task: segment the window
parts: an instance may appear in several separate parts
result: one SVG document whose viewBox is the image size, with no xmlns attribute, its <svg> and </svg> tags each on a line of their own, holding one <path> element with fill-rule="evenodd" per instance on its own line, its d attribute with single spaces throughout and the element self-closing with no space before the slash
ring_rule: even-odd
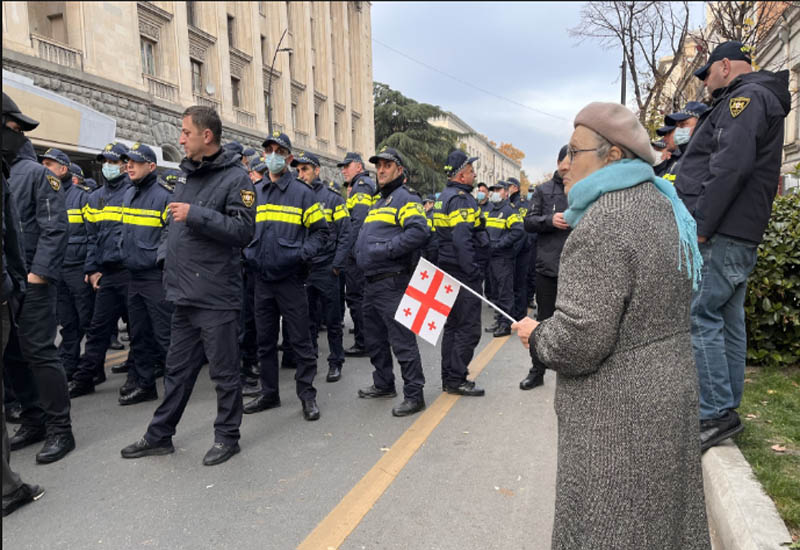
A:
<svg viewBox="0 0 800 550">
<path fill-rule="evenodd" d="M 259 14 L 263 16 L 266 16 L 266 2 L 264 1 L 260 1 L 258 2 L 259 8 Z"/>
<path fill-rule="evenodd" d="M 189 25 L 197 27 L 197 14 L 196 10 L 197 6 L 195 1 L 186 1 L 187 15 L 187 21 Z"/>
<path fill-rule="evenodd" d="M 193 93 L 198 94 L 203 94 L 203 84 L 202 67 L 202 63 L 196 60 L 192 59 L 191 61 L 192 77 L 192 89 Z"/>
<path fill-rule="evenodd" d="M 269 119 L 270 115 L 270 94 L 266 91 L 264 91 L 264 99 L 265 113 L 268 119 Z"/>
<path fill-rule="evenodd" d="M 67 43 L 67 35 L 65 22 L 63 13 L 56 13 L 47 16 L 49 24 L 49 36 L 57 41 L 64 43 Z"/>
<path fill-rule="evenodd" d="M 291 111 L 292 125 L 296 132 L 298 124 L 297 119 L 297 104 L 296 100 L 293 100 L 291 104 Z"/>
<path fill-rule="evenodd" d="M 261 34 L 260 41 L 260 46 L 262 57 L 262 65 L 267 66 L 271 61 L 269 58 L 269 53 L 267 50 L 267 41 L 265 36 Z"/>
<path fill-rule="evenodd" d="M 289 51 L 288 53 L 289 61 L 289 65 L 290 75 L 292 78 L 296 78 L 295 69 L 295 57 L 293 51 Z"/>
<path fill-rule="evenodd" d="M 235 21 L 234 17 L 228 14 L 227 18 L 227 22 L 228 42 L 230 48 L 235 48 L 235 39 L 234 41 L 235 33 L 235 29 L 234 25 Z"/>
<path fill-rule="evenodd" d="M 320 121 L 320 115 L 318 111 L 315 111 L 314 116 L 315 135 L 319 137 L 321 136 Z"/>
<path fill-rule="evenodd" d="M 141 45 L 142 67 L 144 73 L 155 76 L 156 75 L 155 56 L 155 43 L 142 37 L 141 40 Z"/>
<path fill-rule="evenodd" d="M 233 106 L 238 108 L 240 105 L 240 80 L 235 77 L 231 77 L 232 97 Z"/>
</svg>

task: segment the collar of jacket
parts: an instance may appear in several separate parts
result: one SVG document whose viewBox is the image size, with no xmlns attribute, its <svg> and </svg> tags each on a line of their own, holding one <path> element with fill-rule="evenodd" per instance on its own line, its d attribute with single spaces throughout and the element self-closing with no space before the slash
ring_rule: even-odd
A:
<svg viewBox="0 0 800 550">
<path fill-rule="evenodd" d="M 495 203 L 490 203 L 492 206 L 492 211 L 500 210 L 501 209 L 508 204 L 508 199 L 504 199 L 499 202 Z"/>
<path fill-rule="evenodd" d="M 157 181 L 157 172 L 153 171 L 137 182 L 132 180 L 134 186 L 141 191 L 145 190 Z"/>
<path fill-rule="evenodd" d="M 31 141 L 26 137 L 26 141 L 19 150 L 15 159 L 12 163 L 13 164 L 21 159 L 25 159 L 32 160 L 35 162 L 37 161 L 37 157 Z"/>
<path fill-rule="evenodd" d="M 68 170 L 65 175 L 60 178 L 59 178 L 65 188 L 72 184 L 72 175 Z"/>
<path fill-rule="evenodd" d="M 464 184 L 451 180 L 450 179 L 447 183 L 448 188 L 449 187 L 454 187 L 461 191 L 463 191 L 466 193 L 471 193 L 473 189 L 472 186 L 466 185 L 468 184 Z"/>
<path fill-rule="evenodd" d="M 284 172 L 279 179 L 273 182 L 271 179 L 269 180 L 279 188 L 281 192 L 285 192 L 288 187 L 290 182 L 295 179 L 294 173 L 287 167 Z"/>
<path fill-rule="evenodd" d="M 519 191 L 516 191 L 508 195 L 508 201 L 513 205 L 520 197 Z"/>
<path fill-rule="evenodd" d="M 553 182 L 557 184 L 563 186 L 563 178 L 559 173 L 557 169 L 553 174 Z M 532 189 L 532 185 L 531 187 L 528 189 Z"/>
<path fill-rule="evenodd" d="M 106 184 L 109 189 L 116 189 L 122 185 L 123 185 L 127 178 L 128 182 L 129 180 L 128 173 L 124 172 L 115 178 L 111 180 L 106 179 Z"/>
<path fill-rule="evenodd" d="M 315 191 L 319 191 L 324 185 L 320 179 L 316 178 L 317 179 L 314 179 L 311 185 L 312 189 Z"/>
<path fill-rule="evenodd" d="M 379 189 L 382 199 L 388 197 L 391 193 L 402 185 L 403 179 L 402 173 L 398 178 L 386 184 Z"/>
<path fill-rule="evenodd" d="M 220 148 L 217 152 L 209 156 L 204 156 L 200 162 L 194 161 L 186 157 L 180 162 L 180 169 L 187 175 L 199 175 L 212 170 L 218 170 L 239 163 L 238 156 L 231 151 Z"/>
</svg>

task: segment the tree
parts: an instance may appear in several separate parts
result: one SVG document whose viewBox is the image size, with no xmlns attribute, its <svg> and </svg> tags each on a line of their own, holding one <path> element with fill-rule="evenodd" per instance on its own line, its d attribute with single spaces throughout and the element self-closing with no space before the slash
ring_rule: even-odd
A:
<svg viewBox="0 0 800 550">
<path fill-rule="evenodd" d="M 520 163 L 525 157 L 525 153 L 520 150 L 516 148 L 510 143 L 502 143 L 498 148 L 501 153 L 515 161 L 515 162 Z"/>
<path fill-rule="evenodd" d="M 664 87 L 672 73 L 682 60 L 684 40 L 687 34 L 689 19 L 688 2 L 648 1 L 601 1 L 585 3 L 581 11 L 581 20 L 578 26 L 568 31 L 581 40 L 594 39 L 607 48 L 621 48 L 637 107 L 640 121 L 646 126 L 648 117 L 652 112 L 661 110 L 667 98 L 663 97 Z M 659 62 L 664 56 L 672 56 L 671 62 L 664 64 Z"/>
<path fill-rule="evenodd" d="M 385 146 L 397 149 L 402 155 L 410 175 L 410 184 L 420 192 L 433 193 L 444 187 L 446 180 L 444 169 L 448 154 L 457 147 L 457 141 L 465 134 L 432 125 L 427 120 L 446 115 L 438 106 L 418 102 L 410 98 L 382 83 L 373 82 L 376 151 Z"/>
</svg>

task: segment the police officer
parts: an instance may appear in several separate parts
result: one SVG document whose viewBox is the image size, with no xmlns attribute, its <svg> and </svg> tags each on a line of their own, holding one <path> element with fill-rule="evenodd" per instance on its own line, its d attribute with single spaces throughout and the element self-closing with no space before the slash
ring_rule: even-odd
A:
<svg viewBox="0 0 800 550">
<path fill-rule="evenodd" d="M 692 337 L 699 377 L 701 449 L 705 450 L 738 433 L 743 427 L 736 411 L 741 401 L 746 359 L 745 301 L 747 280 L 756 263 L 758 247 L 768 223 L 779 180 L 784 138 L 784 119 L 791 110 L 791 96 L 788 89 L 788 72 L 752 71 L 749 48 L 738 42 L 730 41 L 717 46 L 706 64 L 693 74 L 703 81 L 714 100 L 711 110 L 701 115 L 682 160 L 675 184 L 677 192 L 696 221 L 699 246 L 703 257 L 702 280 L 694 294 L 691 307 Z"/>
<path fill-rule="evenodd" d="M 173 169 L 169 169 L 164 172 L 162 179 L 162 185 L 166 187 L 170 192 L 174 192 L 175 187 L 178 182 L 178 180 L 181 176 L 181 171 Z"/>
<path fill-rule="evenodd" d="M 416 336 L 411 331 L 394 320 L 394 315 L 407 287 L 415 266 L 418 252 L 428 241 L 430 233 L 419 195 L 403 184 L 404 174 L 402 157 L 394 148 L 383 147 L 379 153 L 368 160 L 377 167 L 379 191 L 378 199 L 369 211 L 359 232 L 355 252 L 358 265 L 365 275 L 363 310 L 365 328 L 365 341 L 373 368 L 373 384 L 358 391 L 359 398 L 391 398 L 396 396 L 395 381 L 391 351 L 398 358 L 404 383 L 404 400 L 392 409 L 393 416 L 407 416 L 425 409 L 423 389 L 425 381 Z"/>
<path fill-rule="evenodd" d="M 352 227 L 350 252 L 345 270 L 345 300 L 348 306 L 354 325 L 354 333 L 355 341 L 353 346 L 345 350 L 347 356 L 362 357 L 367 355 L 364 340 L 364 328 L 362 318 L 364 281 L 364 275 L 359 268 L 355 259 L 353 247 L 361 227 L 367 214 L 373 203 L 377 188 L 375 182 L 364 169 L 362 158 L 358 153 L 348 152 L 343 161 L 337 164 L 341 171 L 348 189 L 347 207 L 350 213 Z"/>
<path fill-rule="evenodd" d="M 130 274 L 123 262 L 122 234 L 122 213 L 124 197 L 131 185 L 122 156 L 128 152 L 128 147 L 118 141 L 107 145 L 96 159 L 103 162 L 102 172 L 106 181 L 104 186 L 90 194 L 85 214 L 88 232 L 87 256 L 84 268 L 86 281 L 90 283 L 96 292 L 93 312 L 82 357 L 70 383 L 70 397 L 74 398 L 95 392 L 95 384 L 105 381 L 104 364 L 113 328 L 126 307 Z"/>
<path fill-rule="evenodd" d="M 656 129 L 656 134 L 663 140 L 666 145 L 665 160 L 655 166 L 654 167 L 654 171 L 657 176 L 662 177 L 666 172 L 669 167 L 679 160 L 681 152 L 673 140 L 675 128 L 675 125 L 666 125 Z M 673 155 L 676 158 L 673 160 Z"/>
<path fill-rule="evenodd" d="M 179 165 L 186 178 L 179 180 L 169 205 L 167 237 L 159 249 L 159 259 L 164 259 L 164 283 L 167 301 L 175 303 L 164 383 L 164 399 L 156 410 L 145 435 L 138 441 L 121 450 L 123 459 L 174 453 L 172 439 L 200 371 L 207 358 L 210 377 L 215 384 L 217 403 L 214 444 L 204 457 L 203 464 L 209 466 L 222 463 L 238 453 L 242 412 L 241 384 L 239 375 L 238 322 L 242 299 L 241 249 L 251 241 L 254 229 L 255 195 L 251 181 L 236 155 L 220 147 L 222 123 L 216 111 L 206 106 L 190 106 L 183 114 L 180 142 L 187 155 Z"/>
<path fill-rule="evenodd" d="M 313 154 L 307 152 L 301 154 L 292 161 L 292 166 L 297 167 L 298 177 L 311 186 L 322 208 L 330 230 L 330 235 L 320 253 L 312 259 L 310 273 L 306 285 L 308 297 L 311 338 L 315 353 L 318 354 L 318 343 L 319 321 L 324 320 L 326 328 L 330 353 L 328 357 L 329 370 L 326 378 L 326 382 L 337 382 L 341 377 L 341 371 L 344 360 L 343 337 L 340 308 L 339 287 L 339 274 L 343 271 L 349 251 L 351 223 L 348 210 L 342 196 L 326 185 L 319 178 L 320 170 L 319 159 Z"/>
<path fill-rule="evenodd" d="M 514 296 L 514 272 L 515 250 L 518 242 L 526 237 L 519 212 L 508 202 L 508 183 L 500 180 L 489 189 L 490 193 L 489 202 L 492 207 L 485 212 L 485 223 L 490 242 L 490 257 L 487 276 L 491 279 L 491 293 L 490 299 L 502 310 L 508 313 L 512 311 Z M 492 328 L 494 337 L 508 336 L 510 332 L 510 321 L 499 313 L 495 311 L 495 322 Z"/>
<path fill-rule="evenodd" d="M 311 187 L 296 177 L 289 167 L 293 159 L 288 135 L 276 131 L 263 142 L 270 179 L 258 187 L 256 229 L 253 241 L 244 252 L 248 261 L 254 261 L 258 272 L 255 287 L 255 316 L 258 335 L 258 349 L 262 394 L 245 405 L 244 412 L 250 414 L 280 406 L 277 351 L 280 320 L 282 316 L 295 366 L 296 392 L 302 404 L 303 415 L 306 420 L 313 421 L 320 418 L 313 381 L 317 371 L 316 355 L 311 341 L 308 299 L 304 284 L 310 263 L 324 248 L 329 236 L 328 226 L 322 209 Z"/>
<path fill-rule="evenodd" d="M 434 264 L 438 264 L 438 237 L 436 233 L 433 216 L 434 212 L 433 208 L 436 200 L 432 194 L 424 196 L 423 203 L 423 207 L 425 211 L 429 229 L 431 233 L 428 242 L 422 252 L 422 257 Z"/>
<path fill-rule="evenodd" d="M 172 305 L 166 301 L 162 278 L 162 265 L 158 262 L 157 251 L 166 230 L 167 206 L 171 200 L 172 192 L 158 182 L 155 153 L 149 146 L 135 142 L 121 158 L 126 163 L 132 186 L 128 188 L 123 199 L 122 222 L 123 231 L 122 240 L 123 263 L 130 273 L 130 281 L 128 287 L 128 311 L 131 346 L 135 353 L 133 368 L 129 370 L 127 383 L 120 389 L 119 403 L 124 406 L 157 399 L 155 364 L 164 364 L 169 346 Z"/>
<path fill-rule="evenodd" d="M 245 148 L 242 144 L 237 141 L 233 141 L 223 145 L 223 148 L 230 151 L 239 156 L 240 162 L 244 165 L 245 169 L 249 171 L 249 157 L 253 156 L 257 152 L 252 148 Z"/>
<path fill-rule="evenodd" d="M 4 354 L 4 370 L 22 407 L 22 424 L 9 443 L 12 451 L 45 439 L 45 444 L 36 456 L 38 463 L 51 463 L 62 458 L 76 446 L 71 428 L 70 409 L 66 379 L 55 344 L 56 327 L 56 283 L 59 279 L 68 240 L 68 219 L 60 179 L 36 161 L 35 149 L 23 133 L 37 127 L 39 123 L 22 114 L 8 94 L 3 93 L 2 142 L 4 160 L 10 164 L 9 184 L 14 202 L 18 208 L 24 238 L 27 272 L 27 288 Z"/>
<path fill-rule="evenodd" d="M 679 111 L 665 116 L 665 124 L 676 127 L 672 134 L 672 140 L 676 147 L 678 154 L 670 157 L 667 162 L 664 168 L 663 178 L 666 179 L 674 184 L 679 167 L 679 162 L 687 147 L 688 143 L 700 117 L 708 110 L 707 106 L 700 102 L 690 101 Z"/>
<path fill-rule="evenodd" d="M 463 151 L 455 150 L 449 154 L 445 168 L 449 180 L 434 206 L 434 219 L 439 239 L 439 266 L 460 281 L 479 292 L 487 264 L 489 243 L 485 228 L 485 224 L 472 193 L 475 176 L 473 164 L 478 157 L 468 157 Z M 471 396 L 482 396 L 486 392 L 472 381 L 467 380 L 468 366 L 480 339 L 481 325 L 481 301 L 470 292 L 459 292 L 444 328 L 441 347 L 442 359 L 441 364 L 443 388 L 447 393 Z"/>
<path fill-rule="evenodd" d="M 86 258 L 88 238 L 84 212 L 89 199 L 90 189 L 84 185 L 82 169 L 74 163 L 64 164 L 69 158 L 57 149 L 49 149 L 43 157 L 43 164 L 61 179 L 69 223 L 68 245 L 65 254 L 58 286 L 57 299 L 57 313 L 58 321 L 61 326 L 61 342 L 59 346 L 59 354 L 68 380 L 70 381 L 80 359 L 82 340 L 88 329 L 93 309 L 94 296 L 90 285 L 85 281 L 84 266 Z"/>
<path fill-rule="evenodd" d="M 527 315 L 527 307 L 528 303 L 527 290 L 527 274 L 530 263 L 531 246 L 530 241 L 526 238 L 517 243 L 516 255 L 514 265 L 514 302 L 511 314 L 515 319 L 521 319 Z M 511 176 L 508 180 L 508 201 L 517 211 L 522 220 L 527 213 L 528 206 L 526 201 L 521 197 L 520 192 L 521 187 L 518 179 Z"/>
</svg>

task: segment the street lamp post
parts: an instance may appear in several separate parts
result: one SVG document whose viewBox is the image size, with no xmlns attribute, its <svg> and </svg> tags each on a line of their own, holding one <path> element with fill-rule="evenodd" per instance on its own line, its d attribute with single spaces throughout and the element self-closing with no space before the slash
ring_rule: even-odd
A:
<svg viewBox="0 0 800 550">
<path fill-rule="evenodd" d="M 274 66 L 278 52 L 291 52 L 292 48 L 279 48 L 288 30 L 287 27 L 282 34 L 275 50 L 270 68 L 270 72 L 268 84 L 267 112 L 268 124 L 268 129 L 269 135 L 272 135 L 273 130 L 272 119 L 272 106 L 271 108 L 272 101 L 271 86 L 274 69 Z"/>
</svg>

